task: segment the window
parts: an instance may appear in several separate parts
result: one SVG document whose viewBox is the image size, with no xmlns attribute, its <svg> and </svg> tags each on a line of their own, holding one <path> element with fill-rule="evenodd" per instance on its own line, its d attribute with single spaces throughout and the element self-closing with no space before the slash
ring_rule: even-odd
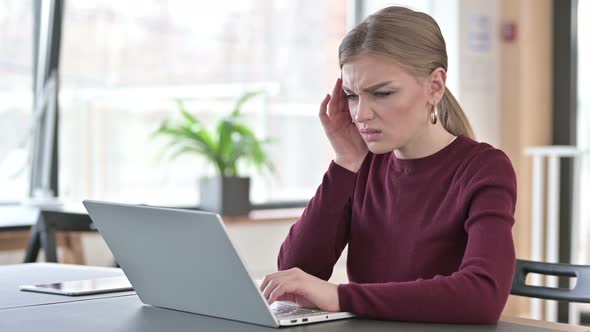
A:
<svg viewBox="0 0 590 332">
<path fill-rule="evenodd" d="M 590 41 L 587 36 L 583 32 L 589 31 L 590 27 L 590 23 L 584 19 L 590 14 L 590 1 L 586 0 L 580 0 L 578 3 L 578 23 L 577 57 L 578 61 L 577 66 L 578 71 L 577 75 L 578 85 L 578 107 L 577 136 L 578 147 L 585 150 L 590 150 L 590 62 L 586 59 L 590 59 Z M 580 251 L 576 253 L 578 256 L 578 263 L 582 264 L 586 264 L 590 263 L 590 253 L 587 242 L 590 237 L 590 205 L 584 204 L 590 196 L 590 155 L 586 154 L 582 160 L 582 164 L 580 178 L 580 212 L 578 221 L 580 227 L 578 235 L 579 247 Z"/>
<path fill-rule="evenodd" d="M 184 100 L 189 110 L 208 123 L 226 113 L 242 92 L 263 89 L 268 93 L 245 106 L 246 118 L 261 136 L 275 139 L 268 150 L 277 170 L 276 176 L 253 176 L 252 201 L 259 202 L 307 199 L 312 196 L 331 159 L 331 150 L 317 118 L 318 105 L 339 75 L 337 48 L 346 31 L 346 2 L 308 0 L 296 1 L 226 1 L 208 2 L 206 7 L 195 1 L 68 1 L 64 14 L 61 65 L 60 191 L 63 197 L 69 199 L 95 198 L 161 204 L 194 204 L 198 202 L 197 179 L 201 176 L 214 174 L 214 170 L 199 157 L 183 156 L 174 161 L 157 161 L 165 141 L 149 137 L 161 121 L 176 114 L 175 98 Z"/>
<path fill-rule="evenodd" d="M 2 50 L 0 54 L 0 202 L 12 202 L 19 201 L 28 194 L 30 165 L 28 151 L 32 140 L 28 134 L 31 125 L 32 99 L 33 17 L 32 1 L 8 0 L 3 0 L 0 4 L 0 43 Z"/>
</svg>

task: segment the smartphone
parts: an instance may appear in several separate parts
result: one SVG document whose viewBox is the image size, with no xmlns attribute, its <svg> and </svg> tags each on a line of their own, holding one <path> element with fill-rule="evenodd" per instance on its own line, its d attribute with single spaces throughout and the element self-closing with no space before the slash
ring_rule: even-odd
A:
<svg viewBox="0 0 590 332">
<path fill-rule="evenodd" d="M 47 293 L 71 296 L 75 296 L 108 293 L 114 292 L 129 291 L 134 290 L 125 275 L 120 277 L 113 277 L 94 279 L 70 281 L 49 284 L 27 285 L 19 286 L 20 290 L 25 291 Z"/>
</svg>

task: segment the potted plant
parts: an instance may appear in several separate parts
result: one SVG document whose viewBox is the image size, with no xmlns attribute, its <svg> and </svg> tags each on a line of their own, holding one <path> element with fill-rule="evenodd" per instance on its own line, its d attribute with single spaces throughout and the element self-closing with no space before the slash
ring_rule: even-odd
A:
<svg viewBox="0 0 590 332">
<path fill-rule="evenodd" d="M 253 132 L 242 120 L 241 108 L 248 101 L 262 92 L 247 92 L 239 98 L 234 106 L 233 111 L 219 120 L 214 130 L 210 130 L 199 120 L 187 111 L 181 100 L 177 101 L 178 109 L 181 115 L 181 121 L 173 123 L 168 120 L 164 120 L 154 134 L 160 136 L 166 136 L 171 140 L 166 148 L 172 159 L 184 154 L 194 154 L 202 156 L 215 165 L 217 176 L 201 178 L 199 184 L 201 208 L 227 215 L 246 215 L 250 210 L 250 178 L 241 174 L 239 164 L 243 163 L 253 165 L 260 171 L 266 168 L 271 172 L 275 170 L 264 149 L 264 145 L 268 144 L 269 140 L 258 139 Z"/>
</svg>

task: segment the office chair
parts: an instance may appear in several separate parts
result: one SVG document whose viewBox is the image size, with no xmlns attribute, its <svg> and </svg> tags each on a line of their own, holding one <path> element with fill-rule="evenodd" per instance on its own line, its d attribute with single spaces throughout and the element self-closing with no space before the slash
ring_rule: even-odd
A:
<svg viewBox="0 0 590 332">
<path fill-rule="evenodd" d="M 539 262 L 523 260 L 517 260 L 516 265 L 515 274 L 511 291 L 511 294 L 515 295 L 545 299 L 563 301 L 583 303 L 590 303 L 590 266 Z M 526 277 L 528 273 L 534 273 L 546 275 L 577 278 L 574 289 L 564 288 L 556 288 L 526 285 Z"/>
</svg>

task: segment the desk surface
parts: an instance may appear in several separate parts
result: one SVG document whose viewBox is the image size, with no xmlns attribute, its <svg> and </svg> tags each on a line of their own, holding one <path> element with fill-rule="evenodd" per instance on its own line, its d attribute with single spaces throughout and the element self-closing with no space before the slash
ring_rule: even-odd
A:
<svg viewBox="0 0 590 332">
<path fill-rule="evenodd" d="M 12 205 L 0 205 L 0 231 L 8 231 L 13 230 L 28 229 L 37 222 L 40 211 L 53 211 L 74 214 L 87 214 L 84 208 L 81 204 L 75 204 L 71 203 L 63 206 L 47 207 L 37 207 L 18 204 Z"/>
<path fill-rule="evenodd" d="M 0 330 L 28 332 L 38 331 L 44 328 L 54 331 L 104 331 L 115 332 L 188 331 L 241 331 L 245 332 L 264 331 L 277 331 L 272 328 L 193 314 L 143 305 L 136 295 L 126 296 L 22 308 L 9 309 L 0 311 Z M 475 325 L 429 324 L 393 322 L 358 319 L 345 320 L 287 328 L 282 328 L 278 331 L 305 331 L 344 332 L 348 331 L 379 332 L 393 332 L 397 331 L 412 332 L 457 332 L 466 331 L 489 332 L 509 332 L 584 331 L 583 328 L 541 322 L 542 326 L 534 326 L 529 320 L 517 319 L 510 322 L 502 321 L 495 325 Z"/>
<path fill-rule="evenodd" d="M 4 231 L 28 229 L 37 222 L 40 211 L 53 211 L 71 214 L 81 214 L 86 215 L 87 213 L 82 204 L 70 203 L 64 206 L 48 207 L 43 208 L 20 205 L 0 205 L 0 231 Z M 267 221 L 292 221 L 297 219 L 303 212 L 304 208 L 287 208 L 284 209 L 253 210 L 246 216 L 223 216 L 224 222 L 233 223 Z"/>
<path fill-rule="evenodd" d="M 35 224 L 38 218 L 40 210 L 37 208 L 30 207 L 26 207 L 19 205 L 0 205 L 0 231 L 6 231 L 28 229 Z"/>
<path fill-rule="evenodd" d="M 22 307 L 53 303 L 59 303 L 77 301 L 107 297 L 130 295 L 135 293 L 133 291 L 104 294 L 81 296 L 68 296 L 20 291 L 18 286 L 28 284 L 32 284 L 51 283 L 65 281 L 117 276 L 124 275 L 121 269 L 116 268 L 94 267 L 48 263 L 34 263 L 30 264 L 24 264 L 0 266 L 0 311 L 11 308 Z"/>
<path fill-rule="evenodd" d="M 118 275 L 122 273 L 119 269 L 73 266 L 54 264 L 39 263 L 33 264 L 0 266 L 0 307 L 5 307 L 0 312 L 0 331 L 37 331 L 41 330 L 62 331 L 146 331 L 278 331 L 271 328 L 182 312 L 143 305 L 137 296 L 131 292 L 121 295 L 110 294 L 97 296 L 70 298 L 41 294 L 21 292 L 17 290 L 17 286 L 24 283 L 36 283 Z M 490 331 L 504 332 L 519 331 L 528 332 L 555 331 L 590 331 L 588 328 L 516 318 L 505 317 L 496 325 L 466 325 L 409 323 L 354 319 L 280 329 L 280 330 L 309 331 L 399 331 L 421 332 L 438 331 Z"/>
</svg>

